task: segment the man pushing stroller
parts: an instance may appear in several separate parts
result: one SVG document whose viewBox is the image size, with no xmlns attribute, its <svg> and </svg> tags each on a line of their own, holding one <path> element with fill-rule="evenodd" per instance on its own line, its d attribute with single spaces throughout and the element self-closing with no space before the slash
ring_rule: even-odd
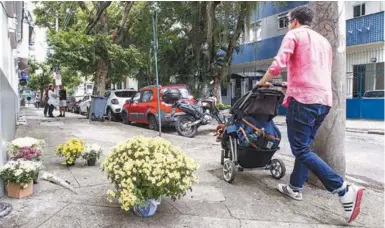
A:
<svg viewBox="0 0 385 228">
<path fill-rule="evenodd" d="M 300 6 L 291 11 L 288 16 L 289 20 L 289 32 L 285 35 L 278 53 L 269 69 L 264 76 L 258 83 L 259 86 L 265 86 L 275 76 L 279 75 L 283 68 L 287 67 L 288 89 L 283 104 L 288 110 L 286 119 L 287 125 L 288 136 L 292 152 L 295 157 L 294 169 L 291 175 L 289 184 L 280 184 L 276 187 L 280 192 L 296 200 L 302 200 L 302 192 L 304 184 L 308 177 L 310 170 L 317 176 L 328 191 L 339 194 L 339 200 L 344 210 L 347 221 L 349 223 L 356 219 L 360 212 L 360 206 L 363 195 L 363 189 L 352 184 L 347 184 L 342 177 L 311 150 L 311 145 L 316 135 L 317 130 L 321 125 L 332 106 L 331 69 L 332 71 L 332 50 L 328 40 L 310 28 L 314 13 L 308 6 Z"/>
</svg>

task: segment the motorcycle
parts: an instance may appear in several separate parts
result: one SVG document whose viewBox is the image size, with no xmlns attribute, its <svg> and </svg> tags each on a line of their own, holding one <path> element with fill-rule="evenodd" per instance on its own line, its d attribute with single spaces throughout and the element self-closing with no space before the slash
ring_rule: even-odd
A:
<svg viewBox="0 0 385 228">
<path fill-rule="evenodd" d="M 175 128 L 179 135 L 190 138 L 195 137 L 199 126 L 209 124 L 214 118 L 218 123 L 223 124 L 225 123 L 225 119 L 223 115 L 217 107 L 217 100 L 213 92 L 213 88 L 209 92 L 209 96 L 204 97 L 198 101 L 197 105 L 191 104 L 179 99 L 174 103 L 171 116 L 175 117 L 176 121 Z M 183 112 L 174 113 L 177 108 Z"/>
</svg>

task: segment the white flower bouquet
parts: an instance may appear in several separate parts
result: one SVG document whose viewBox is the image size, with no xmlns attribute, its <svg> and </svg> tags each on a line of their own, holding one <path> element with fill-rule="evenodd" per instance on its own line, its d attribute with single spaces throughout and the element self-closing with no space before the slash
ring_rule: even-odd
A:
<svg viewBox="0 0 385 228">
<path fill-rule="evenodd" d="M 10 161 L 2 167 L 0 169 L 0 177 L 7 183 L 13 183 L 18 184 L 24 187 L 24 188 L 33 181 L 35 173 L 36 173 L 38 168 L 43 168 L 36 164 L 35 163 L 37 162 L 19 160 L 17 161 Z"/>
<path fill-rule="evenodd" d="M 108 190 L 108 200 L 112 201 L 113 198 L 117 198 L 120 204 L 122 209 L 127 210 L 138 204 L 142 204 L 151 199 L 158 199 L 163 196 L 171 197 L 174 201 L 185 195 L 187 191 L 191 189 L 192 184 L 197 183 L 198 180 L 194 173 L 198 168 L 198 164 L 193 160 L 185 155 L 183 151 L 171 145 L 171 143 L 161 138 L 147 138 L 139 136 L 124 142 L 116 146 L 111 153 L 105 160 L 102 167 L 111 182 L 115 184 L 116 190 Z"/>
<path fill-rule="evenodd" d="M 41 140 L 30 137 L 25 137 L 21 138 L 17 138 L 8 143 L 7 148 L 8 153 L 11 159 L 15 160 L 19 159 L 30 160 L 40 160 L 41 156 L 41 155 L 44 151 L 46 147 L 46 144 L 44 140 Z"/>
<path fill-rule="evenodd" d="M 83 159 L 85 159 L 88 163 L 90 165 L 95 165 L 96 160 L 98 160 L 99 159 L 102 152 L 102 148 L 99 145 L 95 144 L 87 144 L 86 143 L 85 148 L 82 154 Z"/>
</svg>

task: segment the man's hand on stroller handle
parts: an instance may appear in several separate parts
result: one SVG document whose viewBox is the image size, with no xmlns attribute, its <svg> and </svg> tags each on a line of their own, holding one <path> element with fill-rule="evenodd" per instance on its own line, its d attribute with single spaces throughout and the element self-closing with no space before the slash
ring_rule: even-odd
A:
<svg viewBox="0 0 385 228">
<path fill-rule="evenodd" d="M 287 83 L 285 82 L 277 82 L 271 83 L 267 82 L 263 83 L 262 82 L 258 82 L 253 88 L 252 91 L 256 91 L 258 88 L 265 87 L 278 87 L 287 88 Z"/>
</svg>

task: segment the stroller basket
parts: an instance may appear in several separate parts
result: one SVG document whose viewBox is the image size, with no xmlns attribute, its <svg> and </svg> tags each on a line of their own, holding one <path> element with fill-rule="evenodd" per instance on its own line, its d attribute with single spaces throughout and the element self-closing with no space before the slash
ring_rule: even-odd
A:
<svg viewBox="0 0 385 228">
<path fill-rule="evenodd" d="M 280 91 L 273 89 L 259 89 L 254 92 L 251 91 L 239 99 L 230 110 L 230 113 L 239 117 L 240 119 L 239 112 L 242 115 L 246 115 L 251 116 L 259 120 L 264 121 L 269 121 L 273 119 L 278 113 L 278 107 L 283 101 L 284 94 Z"/>
<path fill-rule="evenodd" d="M 253 148 L 244 148 L 238 147 L 238 164 L 244 168 L 257 168 L 266 166 L 269 162 L 275 153 L 279 148 L 277 148 L 273 150 L 263 150 L 261 149 L 257 150 Z"/>
</svg>

